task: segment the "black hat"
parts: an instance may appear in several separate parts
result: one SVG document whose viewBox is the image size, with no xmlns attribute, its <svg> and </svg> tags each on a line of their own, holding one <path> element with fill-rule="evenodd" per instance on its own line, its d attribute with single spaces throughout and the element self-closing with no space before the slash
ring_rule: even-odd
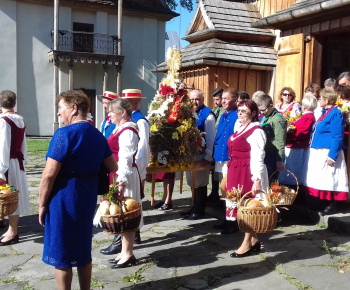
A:
<svg viewBox="0 0 350 290">
<path fill-rule="evenodd" d="M 222 96 L 224 89 L 220 87 L 218 88 L 216 88 L 212 93 L 212 95 L 213 97 L 218 96 Z"/>
</svg>

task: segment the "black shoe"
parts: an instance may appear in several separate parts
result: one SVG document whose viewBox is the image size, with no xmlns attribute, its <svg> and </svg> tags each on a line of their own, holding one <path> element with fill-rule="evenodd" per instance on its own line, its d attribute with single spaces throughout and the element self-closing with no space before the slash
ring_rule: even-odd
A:
<svg viewBox="0 0 350 290">
<path fill-rule="evenodd" d="M 117 264 L 119 261 L 120 260 L 110 259 L 107 261 L 112 264 Z"/>
<path fill-rule="evenodd" d="M 205 218 L 205 216 L 206 215 L 202 214 L 193 213 L 188 216 L 183 219 L 190 220 L 196 220 Z"/>
<path fill-rule="evenodd" d="M 329 206 L 328 206 L 320 213 L 322 216 L 331 215 L 335 214 L 337 211 L 335 207 L 336 206 L 331 205 Z"/>
<path fill-rule="evenodd" d="M 171 203 L 169 204 L 163 203 L 163 205 L 157 209 L 160 211 L 163 211 L 172 209 L 173 208 L 173 204 Z"/>
<path fill-rule="evenodd" d="M 141 244 L 140 230 L 138 230 L 137 232 L 136 230 L 134 244 Z"/>
<path fill-rule="evenodd" d="M 239 231 L 239 230 L 238 226 L 237 221 L 228 221 L 227 226 L 226 228 L 221 231 L 222 236 L 223 235 L 227 234 L 231 234 Z"/>
<path fill-rule="evenodd" d="M 121 268 L 125 268 L 129 266 L 130 265 L 135 265 L 137 261 L 137 260 L 133 254 L 128 260 L 123 263 L 119 264 L 112 265 L 111 268 L 114 269 Z"/>
<path fill-rule="evenodd" d="M 154 208 L 157 209 L 161 207 L 164 203 L 163 201 L 160 201 L 154 205 Z"/>
<path fill-rule="evenodd" d="M 262 243 L 258 242 L 253 246 L 251 247 L 251 251 L 254 252 L 260 252 L 261 248 L 261 244 Z"/>
<path fill-rule="evenodd" d="M 0 228 L 4 228 L 6 225 L 5 219 L 1 220 L 0 221 Z"/>
<path fill-rule="evenodd" d="M 220 197 L 219 197 L 218 193 L 213 193 L 212 191 L 211 195 L 210 193 L 207 199 L 207 202 L 218 202 L 220 201 Z"/>
<path fill-rule="evenodd" d="M 181 216 L 188 216 L 192 214 L 194 210 L 194 206 L 192 206 L 191 209 L 180 213 Z"/>
<path fill-rule="evenodd" d="M 227 220 L 224 220 L 222 223 L 214 225 L 213 228 L 216 229 L 225 229 L 226 228 L 228 223 Z"/>
<path fill-rule="evenodd" d="M 0 242 L 0 246 L 5 246 L 18 243 L 19 241 L 19 235 L 17 234 L 16 236 L 9 240 L 5 242 L 1 242 L 1 239 Z"/>
<path fill-rule="evenodd" d="M 122 246 L 121 241 L 121 236 L 120 234 L 116 236 L 115 237 L 112 243 L 109 247 L 106 248 L 101 250 L 100 253 L 105 254 L 103 255 L 107 255 L 118 254 L 121 250 Z"/>
<path fill-rule="evenodd" d="M 235 252 L 230 254 L 230 257 L 235 258 L 242 258 L 248 256 L 250 256 L 252 252 L 252 248 L 251 247 L 248 251 L 242 254 L 238 254 Z"/>
</svg>

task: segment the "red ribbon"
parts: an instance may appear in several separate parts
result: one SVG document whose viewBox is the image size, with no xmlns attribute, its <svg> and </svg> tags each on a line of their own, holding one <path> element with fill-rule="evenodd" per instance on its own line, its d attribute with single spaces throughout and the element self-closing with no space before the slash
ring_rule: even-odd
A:
<svg viewBox="0 0 350 290">
<path fill-rule="evenodd" d="M 171 113 L 169 117 L 168 116 L 168 121 L 169 123 L 173 123 L 176 122 L 178 115 L 178 111 L 181 101 L 181 97 L 178 97 L 176 100 L 176 101 L 171 111 Z"/>
<path fill-rule="evenodd" d="M 141 97 L 141 93 L 122 93 L 122 96 L 125 97 Z"/>
</svg>

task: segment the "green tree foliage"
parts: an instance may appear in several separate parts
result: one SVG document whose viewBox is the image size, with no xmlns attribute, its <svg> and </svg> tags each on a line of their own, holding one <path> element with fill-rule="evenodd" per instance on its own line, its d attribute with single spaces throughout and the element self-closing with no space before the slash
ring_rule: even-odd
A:
<svg viewBox="0 0 350 290">
<path fill-rule="evenodd" d="M 178 3 L 179 1 L 181 6 L 189 11 L 192 11 L 193 9 L 193 1 L 191 0 L 166 0 L 167 3 L 170 9 L 175 10 L 178 5 L 177 1 Z"/>
</svg>

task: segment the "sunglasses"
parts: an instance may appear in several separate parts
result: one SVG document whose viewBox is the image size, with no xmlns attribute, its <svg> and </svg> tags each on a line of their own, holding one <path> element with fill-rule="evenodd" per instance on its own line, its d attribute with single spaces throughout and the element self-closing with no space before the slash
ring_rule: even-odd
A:
<svg viewBox="0 0 350 290">
<path fill-rule="evenodd" d="M 292 96 L 292 95 L 288 93 L 284 93 L 281 95 L 286 96 Z"/>
<path fill-rule="evenodd" d="M 251 112 L 243 109 L 238 109 L 237 112 L 238 113 L 247 114 Z"/>
</svg>

